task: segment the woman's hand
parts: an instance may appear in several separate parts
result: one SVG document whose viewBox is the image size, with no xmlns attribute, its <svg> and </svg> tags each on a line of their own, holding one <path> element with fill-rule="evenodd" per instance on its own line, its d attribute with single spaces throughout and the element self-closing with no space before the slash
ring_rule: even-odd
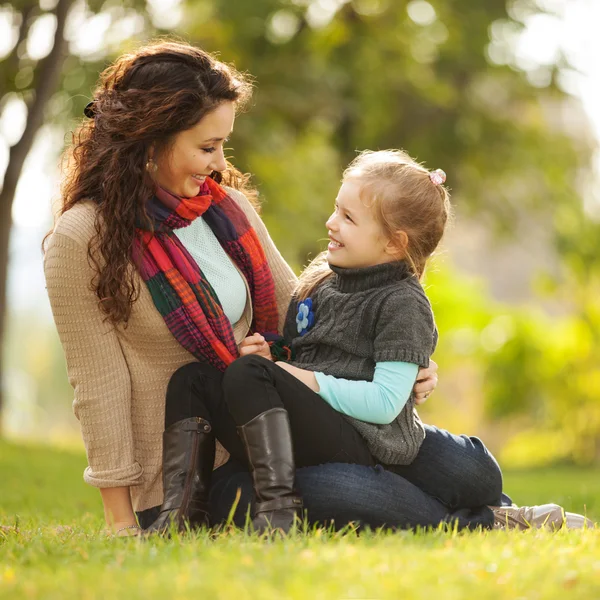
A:
<svg viewBox="0 0 600 600">
<path fill-rule="evenodd" d="M 430 360 L 430 364 L 428 368 L 419 370 L 416 382 L 413 388 L 413 390 L 415 397 L 415 403 L 418 405 L 424 403 L 435 389 L 438 382 L 438 377 L 437 373 L 438 369 L 438 365 L 432 360 Z"/>
<path fill-rule="evenodd" d="M 317 382 L 314 372 L 298 368 L 282 361 L 278 361 L 276 364 L 280 367 L 288 372 L 310 388 L 313 392 L 318 392 L 320 388 Z"/>
<path fill-rule="evenodd" d="M 271 360 L 272 358 L 269 345 L 263 336 L 257 333 L 245 338 L 238 347 L 240 357 L 248 355 L 255 354 Z"/>
</svg>

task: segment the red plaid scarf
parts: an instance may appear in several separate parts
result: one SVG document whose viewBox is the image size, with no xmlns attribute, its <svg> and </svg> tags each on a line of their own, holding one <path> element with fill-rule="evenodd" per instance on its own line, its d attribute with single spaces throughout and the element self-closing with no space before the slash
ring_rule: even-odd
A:
<svg viewBox="0 0 600 600">
<path fill-rule="evenodd" d="M 273 278 L 262 247 L 256 233 L 239 206 L 218 183 L 208 177 L 195 198 L 179 198 L 160 188 L 145 207 L 152 221 L 153 232 L 138 222 L 134 259 L 142 278 L 148 286 L 155 305 L 164 319 L 169 329 L 182 346 L 199 359 L 206 361 L 222 371 L 239 355 L 231 323 L 224 313 L 216 293 L 194 260 L 172 230 L 187 226 L 199 216 L 203 217 L 226 252 L 242 272 L 249 284 L 254 312 L 252 329 L 270 340 L 277 339 L 278 314 Z"/>
</svg>

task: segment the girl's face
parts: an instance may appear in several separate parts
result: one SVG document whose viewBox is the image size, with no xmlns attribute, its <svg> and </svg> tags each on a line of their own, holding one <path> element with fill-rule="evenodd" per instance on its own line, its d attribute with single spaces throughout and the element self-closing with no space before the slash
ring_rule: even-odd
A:
<svg viewBox="0 0 600 600">
<path fill-rule="evenodd" d="M 175 195 L 188 198 L 197 196 L 204 179 L 213 171 L 224 171 L 226 167 L 223 146 L 232 131 L 235 118 L 235 108 L 233 102 L 223 102 L 214 110 L 206 115 L 193 127 L 175 135 L 172 145 L 163 152 L 155 156 L 150 155 L 158 168 L 151 175 L 158 185 Z"/>
<path fill-rule="evenodd" d="M 333 214 L 329 218 L 326 223 L 330 240 L 327 253 L 327 259 L 330 265 L 347 268 L 355 268 L 371 266 L 391 262 L 398 259 L 397 253 L 375 217 L 373 209 L 364 205 L 359 195 L 360 187 L 356 181 L 349 180 L 343 183 L 338 193 Z"/>
</svg>

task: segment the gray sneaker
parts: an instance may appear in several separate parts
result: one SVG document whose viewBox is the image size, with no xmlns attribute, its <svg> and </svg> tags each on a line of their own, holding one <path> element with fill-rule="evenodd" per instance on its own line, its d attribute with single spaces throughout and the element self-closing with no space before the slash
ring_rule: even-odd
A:
<svg viewBox="0 0 600 600">
<path fill-rule="evenodd" d="M 557 530 L 563 528 L 572 529 L 593 528 L 594 524 L 591 520 L 580 514 L 565 512 L 561 506 L 554 504 L 543 504 L 545 505 L 519 507 L 515 505 L 503 507 L 491 506 L 494 513 L 494 529 L 518 529 L 523 530 L 531 528 Z"/>
</svg>

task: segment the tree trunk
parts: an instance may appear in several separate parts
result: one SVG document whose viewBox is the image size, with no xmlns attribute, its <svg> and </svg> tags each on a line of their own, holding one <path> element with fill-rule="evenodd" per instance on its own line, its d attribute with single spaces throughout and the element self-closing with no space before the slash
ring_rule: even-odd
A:
<svg viewBox="0 0 600 600">
<path fill-rule="evenodd" d="M 62 69 L 66 55 L 67 43 L 64 37 L 64 30 L 67 14 L 74 0 L 58 0 L 55 10 L 57 21 L 53 47 L 49 55 L 40 61 L 36 69 L 35 85 L 33 89 L 34 95 L 29 105 L 26 126 L 21 139 L 9 150 L 9 159 L 0 196 L 0 433 L 2 429 L 1 417 L 2 413 L 4 384 L 3 383 L 3 355 L 7 300 L 7 282 L 10 234 L 12 225 L 12 206 L 17 185 L 26 158 L 33 144 L 36 134 L 44 122 L 44 110 L 47 103 L 59 85 Z M 26 19 L 24 14 L 24 21 L 21 27 L 20 36 L 27 31 Z"/>
</svg>

